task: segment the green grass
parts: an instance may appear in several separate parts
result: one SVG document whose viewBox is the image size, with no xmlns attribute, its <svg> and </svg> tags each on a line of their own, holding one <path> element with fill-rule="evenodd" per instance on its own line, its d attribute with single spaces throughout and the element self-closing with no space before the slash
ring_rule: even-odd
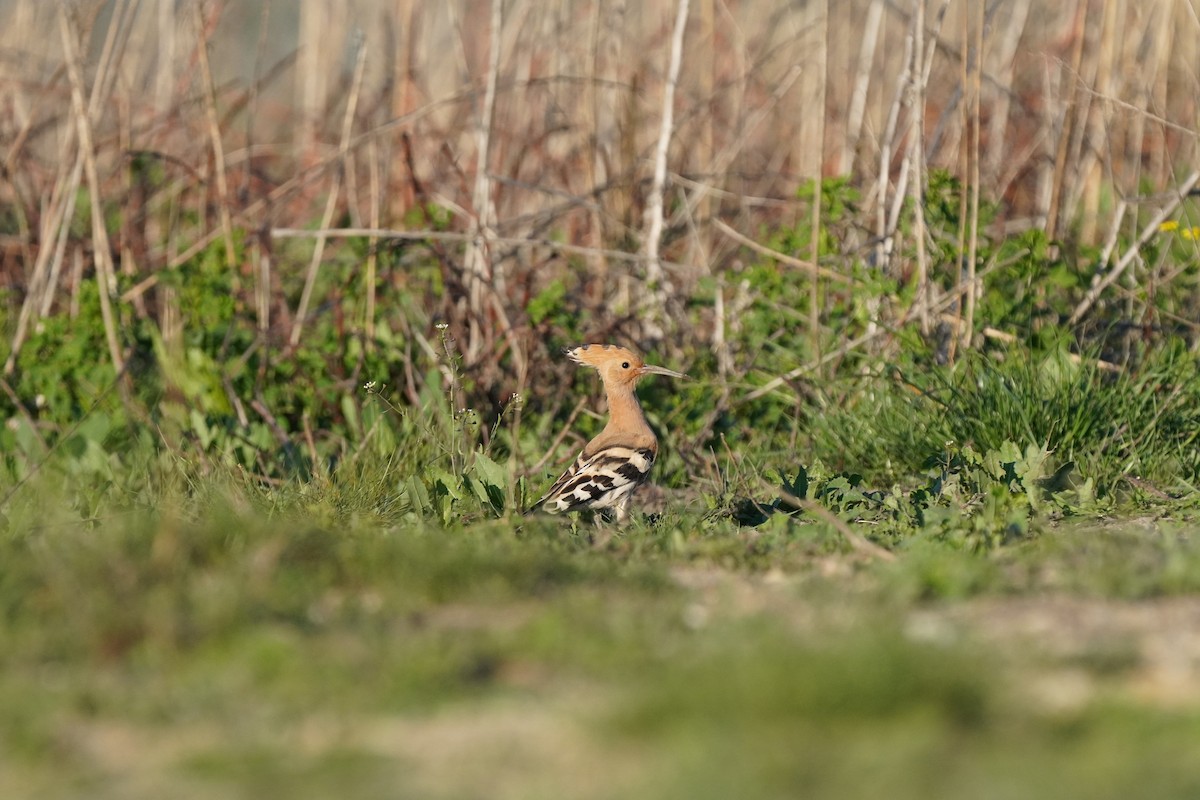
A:
<svg viewBox="0 0 1200 800">
<path fill-rule="evenodd" d="M 234 474 L 181 483 L 151 473 L 138 497 L 94 488 L 84 517 L 75 493 L 40 475 L 10 498 L 0 546 L 0 791 L 10 797 L 714 797 L 1048 797 L 1195 796 L 1200 778 L 1192 753 L 1200 741 L 1200 691 L 1159 698 L 1144 688 L 1150 677 L 1170 672 L 1152 643 L 1171 631 L 1124 627 L 1065 643 L 1074 613 L 1095 603 L 1153 610 L 1155 603 L 1188 603 L 1200 584 L 1200 551 L 1187 505 L 1162 506 L 1156 518 L 1106 523 L 1036 514 L 1019 540 L 981 549 L 936 528 L 896 539 L 892 563 L 855 556 L 830 525 L 777 512 L 757 530 L 683 503 L 656 521 L 641 519 L 597 549 L 589 528 L 535 515 L 439 525 L 388 504 L 388 471 L 376 480 L 345 486 L 338 478 L 265 490 Z M 1047 633 L 1030 641 L 999 623 L 1033 597 Z"/>
<path fill-rule="evenodd" d="M 854 380 L 844 402 L 835 402 L 814 428 L 815 451 L 833 462 L 868 470 L 872 477 L 891 479 L 911 474 L 949 443 L 968 443 L 983 451 L 999 448 L 1005 441 L 1045 445 L 1061 461 L 1075 462 L 1080 472 L 1096 481 L 1102 493 L 1119 490 L 1124 477 L 1131 475 L 1164 484 L 1168 488 L 1191 487 L 1200 475 L 1197 437 L 1200 426 L 1200 376 L 1193 357 L 1178 345 L 1149 352 L 1143 364 L 1126 364 L 1118 373 L 1100 369 L 1095 354 L 1073 361 L 1064 348 L 1040 355 L 1021 347 L 990 354 L 969 354 L 953 369 L 918 370 L 908 373 L 892 368 L 883 377 Z"/>
<path fill-rule="evenodd" d="M 405 395 L 381 381 L 331 378 L 320 341 L 265 374 L 263 396 L 286 436 L 256 418 L 242 425 L 223 404 L 228 390 L 258 397 L 248 371 L 217 380 L 218 357 L 197 345 L 195 382 L 179 384 L 185 402 L 145 379 L 128 394 L 79 373 L 64 382 L 50 354 L 26 375 L 38 391 L 63 384 L 54 408 L 12 410 L 0 439 L 0 797 L 122 798 L 335 797 L 522 798 L 1043 798 L 1194 797 L 1200 788 L 1200 644 L 1200 550 L 1195 493 L 1200 382 L 1195 358 L 1179 345 L 1147 349 L 1114 372 L 1058 343 L 983 350 L 941 367 L 918 345 L 897 364 L 859 354 L 802 398 L 786 389 L 718 408 L 709 363 L 698 355 L 693 383 L 648 386 L 643 400 L 663 439 L 655 508 L 618 531 L 524 511 L 562 462 L 530 470 L 571 410 L 543 396 L 480 413 L 460 406 L 476 394 L 444 329 L 439 353 Z M 384 337 L 356 377 L 376 375 L 402 348 Z M 570 426 L 585 436 L 601 423 L 585 416 Z"/>
</svg>

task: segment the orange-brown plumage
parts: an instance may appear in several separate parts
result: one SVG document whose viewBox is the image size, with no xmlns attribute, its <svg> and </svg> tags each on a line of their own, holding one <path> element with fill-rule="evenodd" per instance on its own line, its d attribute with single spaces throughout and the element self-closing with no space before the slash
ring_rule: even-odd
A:
<svg viewBox="0 0 1200 800">
<path fill-rule="evenodd" d="M 591 344 L 567 350 L 566 354 L 577 363 L 598 369 L 607 394 L 610 416 L 605 428 L 585 446 L 573 465 L 559 478 L 538 504 L 552 513 L 587 509 L 610 511 L 618 523 L 626 517 L 631 496 L 646 479 L 657 454 L 657 439 L 647 423 L 635 393 L 636 383 L 646 374 L 659 374 L 675 377 L 687 377 L 674 371 L 646 364 L 636 353 L 618 346 Z"/>
</svg>

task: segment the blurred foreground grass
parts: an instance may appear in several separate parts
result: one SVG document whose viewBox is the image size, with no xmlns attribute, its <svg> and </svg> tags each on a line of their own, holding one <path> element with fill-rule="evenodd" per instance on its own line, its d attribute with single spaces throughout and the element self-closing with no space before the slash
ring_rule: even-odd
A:
<svg viewBox="0 0 1200 800">
<path fill-rule="evenodd" d="M 1035 523 L 1024 541 L 982 554 L 918 535 L 897 546 L 895 562 L 866 561 L 844 553 L 821 523 L 801 520 L 775 535 L 764 563 L 762 532 L 702 520 L 687 510 L 628 528 L 601 549 L 557 519 L 510 518 L 449 527 L 398 521 L 327 488 L 190 491 L 154 497 L 153 510 L 99 508 L 89 520 L 73 519 L 48 483 L 34 481 L 11 500 L 0 550 L 0 795 L 5 797 L 176 798 L 282 797 L 581 798 L 874 797 L 1196 797 L 1200 783 L 1200 600 L 1186 594 L 1200 584 L 1200 554 L 1187 508 L 1122 522 Z"/>
</svg>

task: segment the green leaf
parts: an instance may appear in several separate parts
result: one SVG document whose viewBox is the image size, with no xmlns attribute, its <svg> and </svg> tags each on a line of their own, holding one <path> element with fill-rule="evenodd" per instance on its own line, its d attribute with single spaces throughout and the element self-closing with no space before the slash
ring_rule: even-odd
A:
<svg viewBox="0 0 1200 800">
<path fill-rule="evenodd" d="M 485 486 L 503 489 L 508 485 L 508 476 L 507 469 L 493 460 L 481 451 L 475 452 L 474 467 L 476 474 Z"/>
</svg>

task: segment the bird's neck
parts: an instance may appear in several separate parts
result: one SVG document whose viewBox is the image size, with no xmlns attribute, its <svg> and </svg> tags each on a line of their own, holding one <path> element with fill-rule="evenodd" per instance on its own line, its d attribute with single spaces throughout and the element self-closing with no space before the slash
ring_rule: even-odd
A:
<svg viewBox="0 0 1200 800">
<path fill-rule="evenodd" d="M 625 386 L 607 387 L 607 396 L 609 412 L 609 420 L 606 426 L 606 431 L 620 431 L 642 435 L 649 435 L 652 440 L 653 435 L 632 387 Z"/>
</svg>

